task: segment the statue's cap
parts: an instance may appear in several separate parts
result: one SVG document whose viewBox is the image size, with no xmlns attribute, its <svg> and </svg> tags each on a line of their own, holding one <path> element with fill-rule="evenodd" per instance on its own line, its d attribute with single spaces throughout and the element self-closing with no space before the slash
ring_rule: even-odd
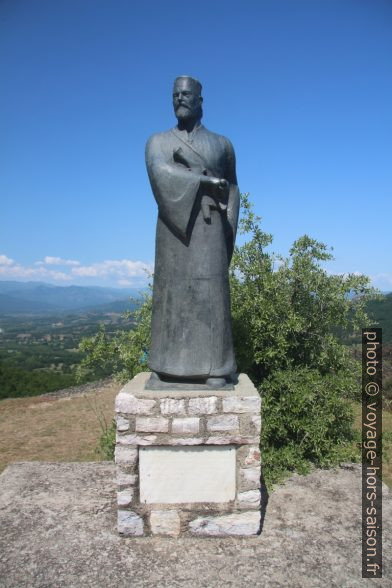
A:
<svg viewBox="0 0 392 588">
<path fill-rule="evenodd" d="M 196 87 L 199 94 L 201 94 L 202 89 L 202 85 L 199 80 L 191 76 L 187 75 L 179 75 L 174 81 L 174 87 L 178 81 L 183 79 L 187 79 L 188 80 Z"/>
</svg>

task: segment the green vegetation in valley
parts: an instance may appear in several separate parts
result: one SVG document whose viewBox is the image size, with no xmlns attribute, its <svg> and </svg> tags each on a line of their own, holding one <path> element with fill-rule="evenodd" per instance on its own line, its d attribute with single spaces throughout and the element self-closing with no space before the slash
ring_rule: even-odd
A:
<svg viewBox="0 0 392 588">
<path fill-rule="evenodd" d="M 392 293 L 389 293 L 377 299 L 369 301 L 367 308 L 371 326 L 377 325 L 382 327 L 383 343 L 384 344 L 392 343 Z"/>
<path fill-rule="evenodd" d="M 79 343 L 83 338 L 94 335 L 105 327 L 108 338 L 120 329 L 127 331 L 133 328 L 133 322 L 120 313 L 92 312 L 81 312 L 77 314 L 56 314 L 51 316 L 23 315 L 0 315 L 0 398 L 27 396 L 37 395 L 68 387 L 86 381 L 90 381 L 103 376 L 111 375 L 111 370 L 101 370 L 97 373 L 86 374 L 83 380 L 78 377 L 77 368 L 85 353 L 79 349 Z"/>
</svg>

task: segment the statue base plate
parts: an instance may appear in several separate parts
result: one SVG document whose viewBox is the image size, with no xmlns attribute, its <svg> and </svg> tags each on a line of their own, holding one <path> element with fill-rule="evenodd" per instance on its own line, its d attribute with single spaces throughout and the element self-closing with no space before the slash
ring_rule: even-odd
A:
<svg viewBox="0 0 392 588">
<path fill-rule="evenodd" d="M 183 380 L 179 379 L 173 380 L 158 378 L 155 374 L 151 374 L 146 382 L 145 387 L 146 390 L 188 390 L 234 390 L 235 383 L 238 383 L 238 378 L 237 374 L 233 376 L 231 382 L 227 382 L 224 386 L 217 388 L 199 380 Z"/>
</svg>

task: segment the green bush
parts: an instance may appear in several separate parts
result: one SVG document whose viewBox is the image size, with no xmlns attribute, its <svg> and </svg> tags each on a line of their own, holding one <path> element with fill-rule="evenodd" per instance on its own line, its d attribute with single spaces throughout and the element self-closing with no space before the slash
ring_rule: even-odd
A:
<svg viewBox="0 0 392 588">
<path fill-rule="evenodd" d="M 232 316 L 236 354 L 239 370 L 247 373 L 257 386 L 275 372 L 300 367 L 309 367 L 323 374 L 356 371 L 359 378 L 359 371 L 346 346 L 342 344 L 342 336 L 353 332 L 366 324 L 367 318 L 365 308 L 368 301 L 375 293 L 368 285 L 370 279 L 362 275 L 331 275 L 320 264 L 333 258 L 325 245 L 305 235 L 294 243 L 287 258 L 265 251 L 272 241 L 271 236 L 261 231 L 259 218 L 255 216 L 246 194 L 242 198 L 243 216 L 240 222 L 240 232 L 250 235 L 250 240 L 235 250 L 230 270 L 231 276 Z M 359 386 L 353 381 L 347 394 L 359 398 Z"/>
<path fill-rule="evenodd" d="M 326 245 L 304 235 L 295 242 L 286 258 L 266 251 L 273 240 L 270 235 L 263 232 L 246 194 L 242 198 L 243 215 L 240 224 L 240 232 L 248 234 L 250 238 L 245 244 L 235 250 L 231 267 L 231 285 L 233 329 L 239 371 L 246 371 L 262 394 L 262 422 L 261 451 L 264 475 L 267 485 L 279 481 L 293 471 L 304 473 L 312 466 L 327 467 L 349 459 L 358 459 L 359 453 L 355 443 L 358 439 L 352 428 L 353 420 L 350 402 L 361 399 L 360 367 L 342 341 L 367 323 L 366 304 L 376 293 L 369 285 L 369 279 L 363 275 L 331 275 L 322 265 L 333 258 Z"/>
<path fill-rule="evenodd" d="M 261 452 L 264 468 L 264 475 L 267 486 L 279 481 L 291 472 L 307 473 L 312 465 L 323 467 L 329 467 L 342 461 L 357 460 L 360 455 L 354 443 L 358 439 L 352 428 L 353 420 L 352 404 L 346 399 L 346 392 L 349 376 L 345 374 L 338 374 L 321 375 L 317 370 L 306 368 L 296 368 L 278 371 L 261 384 L 262 400 L 262 417 Z"/>
</svg>

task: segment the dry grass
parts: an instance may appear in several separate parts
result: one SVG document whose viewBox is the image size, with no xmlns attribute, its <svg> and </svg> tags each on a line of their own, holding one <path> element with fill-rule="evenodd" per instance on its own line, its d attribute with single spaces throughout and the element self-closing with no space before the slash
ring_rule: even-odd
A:
<svg viewBox="0 0 392 588">
<path fill-rule="evenodd" d="M 392 487 L 392 444 L 390 443 L 384 445 L 383 452 L 383 461 L 382 468 L 383 472 L 382 479 L 389 487 Z M 388 410 L 382 410 L 382 427 L 384 433 L 392 433 L 392 412 Z M 354 407 L 355 420 L 354 425 L 357 430 L 361 432 L 362 412 L 362 408 L 361 404 L 355 404 Z"/>
<path fill-rule="evenodd" d="M 101 433 L 99 418 L 104 418 L 109 425 L 114 415 L 114 399 L 121 386 L 117 384 L 108 384 L 86 394 L 61 397 L 35 397 L 7 399 L 0 402 L 0 472 L 9 464 L 18 461 L 96 461 L 101 459 L 95 450 Z"/>
<path fill-rule="evenodd" d="M 388 485 L 388 486 L 392 488 L 392 442 L 386 451 L 388 460 L 384 458 L 383 463 L 383 479 Z M 392 433 L 392 411 L 383 411 L 383 431 L 387 432 Z"/>
</svg>

